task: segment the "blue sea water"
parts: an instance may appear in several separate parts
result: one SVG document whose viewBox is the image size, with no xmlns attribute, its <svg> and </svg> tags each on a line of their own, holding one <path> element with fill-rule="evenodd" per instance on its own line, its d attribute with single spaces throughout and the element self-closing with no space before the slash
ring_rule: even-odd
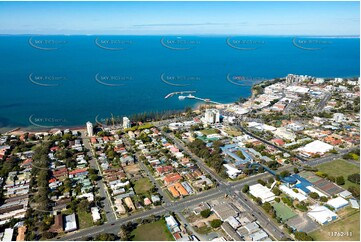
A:
<svg viewBox="0 0 361 242">
<path fill-rule="evenodd" d="M 123 116 L 147 111 L 180 110 L 187 106 L 194 106 L 200 103 L 189 99 L 180 101 L 176 96 L 167 99 L 163 98 L 170 92 L 196 90 L 195 96 L 206 98 L 223 103 L 235 102 L 239 97 L 249 97 L 252 83 L 266 79 L 285 76 L 290 73 L 309 75 L 319 77 L 354 77 L 360 75 L 360 38 L 313 38 L 237 36 L 230 38 L 223 36 L 184 36 L 180 38 L 173 36 L 27 36 L 5 36 L 0 36 L 0 129 L 5 127 L 32 126 L 31 122 L 46 126 L 71 126 L 84 125 L 86 121 L 94 121 L 96 117 Z M 235 77 L 241 77 L 240 86 L 230 82 Z"/>
</svg>

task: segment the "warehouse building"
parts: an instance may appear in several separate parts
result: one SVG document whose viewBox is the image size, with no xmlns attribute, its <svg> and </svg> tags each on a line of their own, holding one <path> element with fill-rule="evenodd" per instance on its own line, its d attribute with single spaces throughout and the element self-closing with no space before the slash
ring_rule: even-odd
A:
<svg viewBox="0 0 361 242">
<path fill-rule="evenodd" d="M 313 220 L 322 225 L 324 225 L 338 218 L 337 214 L 333 212 L 324 206 L 316 205 L 315 205 L 311 207 L 311 211 L 306 214 Z"/>
<path fill-rule="evenodd" d="M 266 187 L 261 185 L 262 184 L 256 184 L 251 186 L 250 185 L 249 190 L 250 194 L 254 196 L 255 197 L 261 198 L 262 202 L 262 203 L 267 202 L 273 201 L 275 198 L 275 194 L 271 192 L 271 190 L 270 189 Z"/>
</svg>

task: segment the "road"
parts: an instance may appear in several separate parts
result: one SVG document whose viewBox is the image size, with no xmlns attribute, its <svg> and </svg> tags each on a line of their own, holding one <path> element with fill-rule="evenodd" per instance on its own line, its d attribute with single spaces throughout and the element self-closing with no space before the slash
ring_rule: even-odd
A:
<svg viewBox="0 0 361 242">
<path fill-rule="evenodd" d="M 331 93 L 327 92 L 325 92 L 324 97 L 322 99 L 315 108 L 313 112 L 315 114 L 321 111 L 325 106 L 332 95 Z"/>
<path fill-rule="evenodd" d="M 101 178 L 97 180 L 97 185 L 100 197 L 105 199 L 101 201 L 101 202 L 103 206 L 103 209 L 106 215 L 107 221 L 111 223 L 112 222 L 116 221 L 117 218 L 116 213 L 112 205 L 111 199 L 106 187 L 102 179 L 102 177 L 99 177 Z M 93 155 L 91 145 L 90 147 L 89 139 L 85 134 L 85 132 L 81 132 L 81 137 L 85 148 L 89 150 L 87 154 L 90 159 L 89 162 L 90 167 L 95 169 L 98 173 L 99 174 L 101 174 L 101 172 L 98 164 Z"/>
</svg>

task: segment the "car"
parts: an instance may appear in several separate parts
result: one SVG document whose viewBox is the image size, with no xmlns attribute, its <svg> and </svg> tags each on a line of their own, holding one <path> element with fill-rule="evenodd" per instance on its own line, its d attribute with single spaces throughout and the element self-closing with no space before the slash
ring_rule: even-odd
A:
<svg viewBox="0 0 361 242">
<path fill-rule="evenodd" d="M 111 226 L 115 225 L 115 223 L 112 223 Z"/>
</svg>

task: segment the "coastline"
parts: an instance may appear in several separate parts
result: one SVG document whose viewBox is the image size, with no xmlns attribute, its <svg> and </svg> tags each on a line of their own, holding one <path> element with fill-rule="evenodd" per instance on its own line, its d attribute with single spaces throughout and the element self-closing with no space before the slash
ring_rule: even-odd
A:
<svg viewBox="0 0 361 242">
<path fill-rule="evenodd" d="M 0 127 L 0 134 L 17 135 L 27 133 L 33 133 L 31 134 L 42 132 L 49 132 L 52 130 L 63 129 L 76 130 L 83 131 L 81 130 L 86 130 L 85 126 L 85 122 L 84 125 L 57 126 L 45 128 L 46 127 L 29 126 L 7 127 Z M 244 99 L 247 101 L 255 97 L 255 96 L 261 94 L 259 93 L 258 93 L 254 87 L 260 85 L 265 84 L 272 85 L 275 80 L 284 81 L 285 77 L 278 77 L 280 78 L 276 78 L 260 81 L 262 82 L 255 83 L 252 85 L 251 90 L 251 94 L 247 97 Z M 217 108 L 223 108 L 226 106 L 231 105 L 236 103 L 238 101 L 235 101 L 231 103 L 215 104 L 206 104 L 202 103 L 196 104 L 196 106 L 191 110 L 199 112 L 203 107 L 209 105 L 213 106 Z M 357 77 L 340 77 L 343 78 L 359 78 Z M 332 77 L 329 79 L 335 78 L 337 77 Z M 180 113 L 184 114 L 186 113 L 182 112 Z M 13 132 L 8 132 L 11 131 Z"/>
</svg>

